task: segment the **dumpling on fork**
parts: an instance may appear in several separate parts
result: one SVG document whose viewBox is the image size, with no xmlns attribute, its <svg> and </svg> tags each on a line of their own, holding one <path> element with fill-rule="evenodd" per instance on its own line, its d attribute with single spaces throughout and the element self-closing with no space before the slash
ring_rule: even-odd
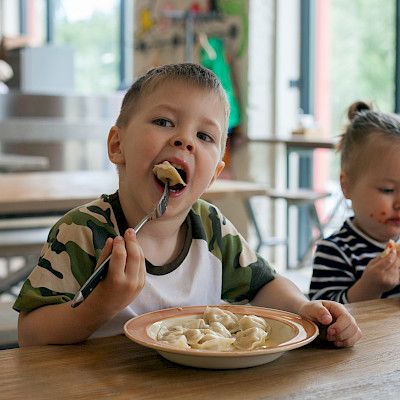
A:
<svg viewBox="0 0 400 400">
<path fill-rule="evenodd" d="M 164 161 L 163 163 L 158 164 L 153 167 L 153 172 L 159 180 L 165 183 L 169 181 L 170 188 L 179 184 L 185 186 L 187 185 L 182 178 L 182 177 L 178 171 L 177 168 L 181 171 L 184 171 L 177 166 L 172 165 L 169 161 Z"/>
</svg>

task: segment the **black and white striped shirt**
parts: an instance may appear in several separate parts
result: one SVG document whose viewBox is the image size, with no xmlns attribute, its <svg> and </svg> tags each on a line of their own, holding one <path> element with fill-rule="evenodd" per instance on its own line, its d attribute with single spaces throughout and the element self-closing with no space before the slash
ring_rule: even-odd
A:
<svg viewBox="0 0 400 400">
<path fill-rule="evenodd" d="M 323 240 L 318 241 L 314 257 L 313 268 L 313 273 L 311 281 L 309 295 L 311 299 L 324 299 L 333 300 L 342 303 L 348 303 L 347 296 L 347 292 L 361 276 L 369 262 L 383 251 L 385 247 L 385 243 L 378 242 L 362 232 L 353 224 L 353 217 L 346 220 L 340 230 L 329 237 Z M 394 288 L 382 294 L 382 298 L 400 296 L 400 284 Z"/>
</svg>

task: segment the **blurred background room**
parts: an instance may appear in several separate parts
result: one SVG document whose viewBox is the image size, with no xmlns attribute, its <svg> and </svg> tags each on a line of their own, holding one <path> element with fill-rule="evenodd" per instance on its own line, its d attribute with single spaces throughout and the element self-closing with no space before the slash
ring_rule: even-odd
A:
<svg viewBox="0 0 400 400">
<path fill-rule="evenodd" d="M 399 39 L 400 35 L 399 0 L 84 0 L 0 0 L 0 300 L 9 307 L 21 282 L 33 267 L 49 229 L 59 215 L 82 200 L 94 198 L 116 188 L 115 171 L 107 157 L 107 135 L 117 116 L 123 95 L 136 78 L 151 68 L 165 63 L 197 62 L 213 70 L 221 80 L 228 95 L 231 107 L 228 147 L 225 157 L 226 167 L 221 178 L 226 184 L 204 197 L 219 206 L 255 248 L 272 263 L 277 270 L 291 278 L 307 294 L 311 273 L 312 253 L 316 240 L 338 228 L 352 209 L 342 197 L 339 184 L 339 162 L 335 149 L 345 118 L 345 110 L 355 100 L 370 101 L 381 111 L 398 112 L 400 107 Z M 3 332 L 4 347 L 15 339 L 16 312 Z"/>
</svg>

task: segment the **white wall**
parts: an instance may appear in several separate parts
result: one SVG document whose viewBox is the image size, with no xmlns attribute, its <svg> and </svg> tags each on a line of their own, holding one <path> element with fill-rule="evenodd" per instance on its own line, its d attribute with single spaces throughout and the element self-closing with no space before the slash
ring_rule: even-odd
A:
<svg viewBox="0 0 400 400">
<path fill-rule="evenodd" d="M 0 36 L 4 35 L 9 36 L 15 36 L 19 35 L 19 22 L 18 17 L 19 1 L 13 0 L 0 0 Z"/>
<path fill-rule="evenodd" d="M 273 137 L 282 137 L 289 136 L 292 130 L 296 127 L 299 103 L 299 89 L 289 87 L 290 80 L 299 80 L 300 66 L 300 0 L 250 0 L 249 7 L 250 28 L 249 39 L 248 110 L 248 135 L 250 139 Z M 250 144 L 247 153 L 249 165 L 247 178 L 252 180 L 261 181 L 272 187 L 281 188 L 286 188 L 286 151 L 284 145 Z M 264 235 L 282 237 L 286 237 L 286 208 L 283 201 L 271 202 L 265 199 L 260 198 L 253 200 Z M 277 265 L 286 265 L 286 250 L 283 246 L 267 251 L 265 255 Z"/>
<path fill-rule="evenodd" d="M 299 79 L 300 35 L 300 0 L 250 0 L 249 9 L 249 64 L 248 87 L 248 125 L 250 138 L 261 138 L 277 136 L 288 136 L 296 125 L 299 101 L 299 89 L 289 87 L 290 80 Z"/>
</svg>

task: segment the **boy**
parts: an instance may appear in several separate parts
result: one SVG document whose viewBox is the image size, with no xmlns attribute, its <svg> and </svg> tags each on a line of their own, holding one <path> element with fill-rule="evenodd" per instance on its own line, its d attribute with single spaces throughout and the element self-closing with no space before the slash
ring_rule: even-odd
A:
<svg viewBox="0 0 400 400">
<path fill-rule="evenodd" d="M 260 257 L 251 250 L 243 238 L 217 208 L 199 199 L 208 186 L 217 178 L 224 165 L 222 158 L 226 142 L 229 107 L 221 84 L 212 72 L 195 64 L 179 64 L 162 66 L 152 70 L 133 84 L 125 96 L 116 125 L 111 128 L 108 140 L 109 159 L 117 166 L 119 174 L 119 187 L 118 192 L 71 211 L 52 228 L 38 264 L 24 285 L 13 308 L 20 311 L 19 328 L 20 345 L 76 343 L 94 335 L 101 336 L 121 333 L 124 322 L 136 315 L 166 307 L 248 301 L 256 305 L 285 309 L 297 313 L 326 325 L 330 324 L 327 337 L 338 346 L 351 346 L 362 336 L 353 318 L 342 305 L 332 302 L 309 302 L 291 282 L 280 276 Z M 163 217 L 145 224 L 137 238 L 132 228 L 157 204 L 164 187 L 153 174 L 153 166 L 168 161 L 179 169 L 186 185 L 171 186 L 168 207 Z M 78 308 L 71 308 L 70 301 L 98 264 L 111 252 L 109 273 Z"/>
</svg>

